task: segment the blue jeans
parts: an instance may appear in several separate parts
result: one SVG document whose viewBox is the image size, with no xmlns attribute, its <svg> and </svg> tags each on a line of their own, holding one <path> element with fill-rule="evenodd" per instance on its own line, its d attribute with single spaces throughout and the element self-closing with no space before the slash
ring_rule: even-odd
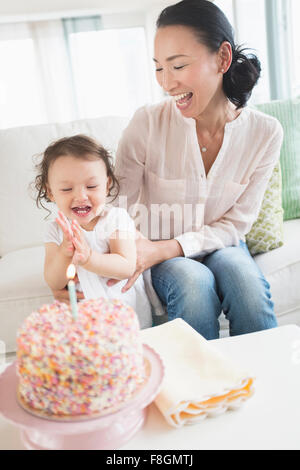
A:
<svg viewBox="0 0 300 470">
<path fill-rule="evenodd" d="M 219 337 L 219 323 L 218 319 L 222 310 L 229 321 L 230 335 L 238 335 L 276 327 L 277 323 L 271 298 L 270 286 L 255 262 L 252 258 L 245 243 L 241 241 L 239 247 L 228 247 L 216 251 L 206 256 L 201 262 L 194 259 L 179 257 L 168 260 L 152 267 L 151 272 L 153 286 L 162 303 L 166 306 L 169 320 L 177 318 L 182 318 L 207 339 L 215 339 Z"/>
</svg>

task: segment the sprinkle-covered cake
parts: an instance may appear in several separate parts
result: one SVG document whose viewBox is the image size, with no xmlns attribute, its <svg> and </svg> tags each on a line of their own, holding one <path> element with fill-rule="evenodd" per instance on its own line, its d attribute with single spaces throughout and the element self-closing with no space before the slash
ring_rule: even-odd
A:
<svg viewBox="0 0 300 470">
<path fill-rule="evenodd" d="M 29 315 L 17 334 L 17 371 L 19 379 L 18 397 L 21 404 L 30 410 L 51 417 L 98 416 L 118 409 L 133 396 L 145 379 L 142 343 L 139 336 L 139 325 L 137 317 L 133 309 L 118 300 L 111 301 L 102 299 L 84 301 L 78 304 L 78 319 L 73 319 L 70 307 L 57 301 L 52 304 L 42 306 L 40 310 Z"/>
</svg>

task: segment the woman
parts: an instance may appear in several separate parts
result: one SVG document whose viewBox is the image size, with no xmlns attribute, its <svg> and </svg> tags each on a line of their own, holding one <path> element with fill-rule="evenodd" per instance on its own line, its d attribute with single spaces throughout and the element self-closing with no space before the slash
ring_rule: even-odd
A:
<svg viewBox="0 0 300 470">
<path fill-rule="evenodd" d="M 163 10 L 157 21 L 157 31 L 155 39 L 154 58 L 158 83 L 171 98 L 161 103 L 138 110 L 125 132 L 119 145 L 116 171 L 123 179 L 121 192 L 128 196 L 128 207 L 138 200 L 149 208 L 152 203 L 164 203 L 181 205 L 203 203 L 203 220 L 198 221 L 195 215 L 182 234 L 175 228 L 170 240 L 152 241 L 144 239 L 137 240 L 138 262 L 136 275 L 128 282 L 127 287 L 131 286 L 136 276 L 151 266 L 153 288 L 167 309 L 169 319 L 181 317 L 208 339 L 218 338 L 219 334 L 218 318 L 222 309 L 229 320 L 231 336 L 277 326 L 269 286 L 249 253 L 244 240 L 258 214 L 267 184 L 280 153 L 282 130 L 277 120 L 245 107 L 260 74 L 260 64 L 255 56 L 246 57 L 234 43 L 232 28 L 224 15 L 213 3 L 203 0 L 185 0 Z M 160 214 L 161 226 L 165 215 Z"/>
<path fill-rule="evenodd" d="M 143 107 L 136 112 L 119 143 L 116 173 L 120 178 L 121 194 L 128 196 L 128 208 L 139 201 L 140 207 L 146 207 L 151 216 L 147 221 L 153 232 L 146 233 L 147 219 L 140 216 L 140 229 L 148 237 L 137 240 L 137 272 L 128 280 L 125 290 L 131 287 L 140 273 L 150 268 L 153 286 L 160 300 L 167 310 L 169 319 L 182 318 L 209 340 L 219 337 L 218 318 L 223 310 L 230 323 L 230 335 L 237 335 L 274 327 L 276 323 L 269 285 L 250 255 L 244 240 L 258 214 L 268 181 L 279 158 L 282 136 L 282 128 L 277 120 L 245 106 L 260 75 L 260 63 L 254 55 L 247 56 L 235 45 L 231 26 L 221 10 L 207 0 L 184 0 L 163 10 L 157 21 L 154 59 L 157 81 L 170 98 L 158 104 Z M 164 237 L 165 226 L 169 224 L 170 232 Z M 157 204 L 164 204 L 164 211 L 158 209 Z M 165 209 L 175 204 L 175 209 L 171 211 Z M 179 218 L 181 207 L 184 220 Z"/>
</svg>

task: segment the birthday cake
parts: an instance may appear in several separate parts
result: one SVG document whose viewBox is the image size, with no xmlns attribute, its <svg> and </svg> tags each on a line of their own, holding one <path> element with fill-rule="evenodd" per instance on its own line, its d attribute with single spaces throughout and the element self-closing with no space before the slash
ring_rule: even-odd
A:
<svg viewBox="0 0 300 470">
<path fill-rule="evenodd" d="M 30 314 L 18 332 L 17 339 L 17 372 L 19 380 L 17 395 L 21 405 L 30 411 L 45 417 L 89 417 L 98 416 L 117 410 L 133 397 L 145 380 L 145 372 L 143 356 L 143 349 L 139 334 L 139 325 L 137 317 L 133 309 L 118 300 L 97 299 L 84 301 L 78 304 L 78 316 L 75 320 L 68 305 L 58 302 L 42 306 L 40 310 Z"/>
</svg>

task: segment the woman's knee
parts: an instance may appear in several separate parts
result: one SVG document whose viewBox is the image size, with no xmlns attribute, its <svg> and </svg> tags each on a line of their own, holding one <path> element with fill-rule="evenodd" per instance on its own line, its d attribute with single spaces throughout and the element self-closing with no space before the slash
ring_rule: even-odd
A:
<svg viewBox="0 0 300 470">
<path fill-rule="evenodd" d="M 270 296 L 270 287 L 262 273 L 249 253 L 241 247 L 230 247 L 216 251 L 213 256 L 207 257 L 205 263 L 214 274 L 221 296 L 224 297 L 226 293 L 231 293 L 240 297 L 246 298 L 250 301 L 261 295 L 266 295 Z"/>
<path fill-rule="evenodd" d="M 214 256 L 209 259 L 207 264 L 214 273 L 218 287 L 218 291 L 222 304 L 222 308 L 230 323 L 230 331 L 231 335 L 247 333 L 275 327 L 277 324 L 274 312 L 274 305 L 271 298 L 270 286 L 253 259 L 246 250 L 240 247 L 232 247 L 227 249 L 221 250 Z"/>
<path fill-rule="evenodd" d="M 179 317 L 183 319 L 207 339 L 214 339 L 218 337 L 219 333 L 218 317 L 221 312 L 221 306 L 220 301 L 216 292 L 216 283 L 213 274 L 208 268 L 197 261 L 185 258 L 176 258 L 165 262 L 152 268 L 152 283 L 158 295 L 167 308 L 169 321 Z"/>
<path fill-rule="evenodd" d="M 207 267 L 196 261 L 188 258 L 173 258 L 153 267 L 151 271 L 153 285 L 156 290 L 164 290 L 168 297 L 174 300 L 179 298 L 183 299 L 185 303 L 197 303 L 202 296 L 212 289 L 214 290 L 216 286 L 214 275 Z"/>
</svg>

